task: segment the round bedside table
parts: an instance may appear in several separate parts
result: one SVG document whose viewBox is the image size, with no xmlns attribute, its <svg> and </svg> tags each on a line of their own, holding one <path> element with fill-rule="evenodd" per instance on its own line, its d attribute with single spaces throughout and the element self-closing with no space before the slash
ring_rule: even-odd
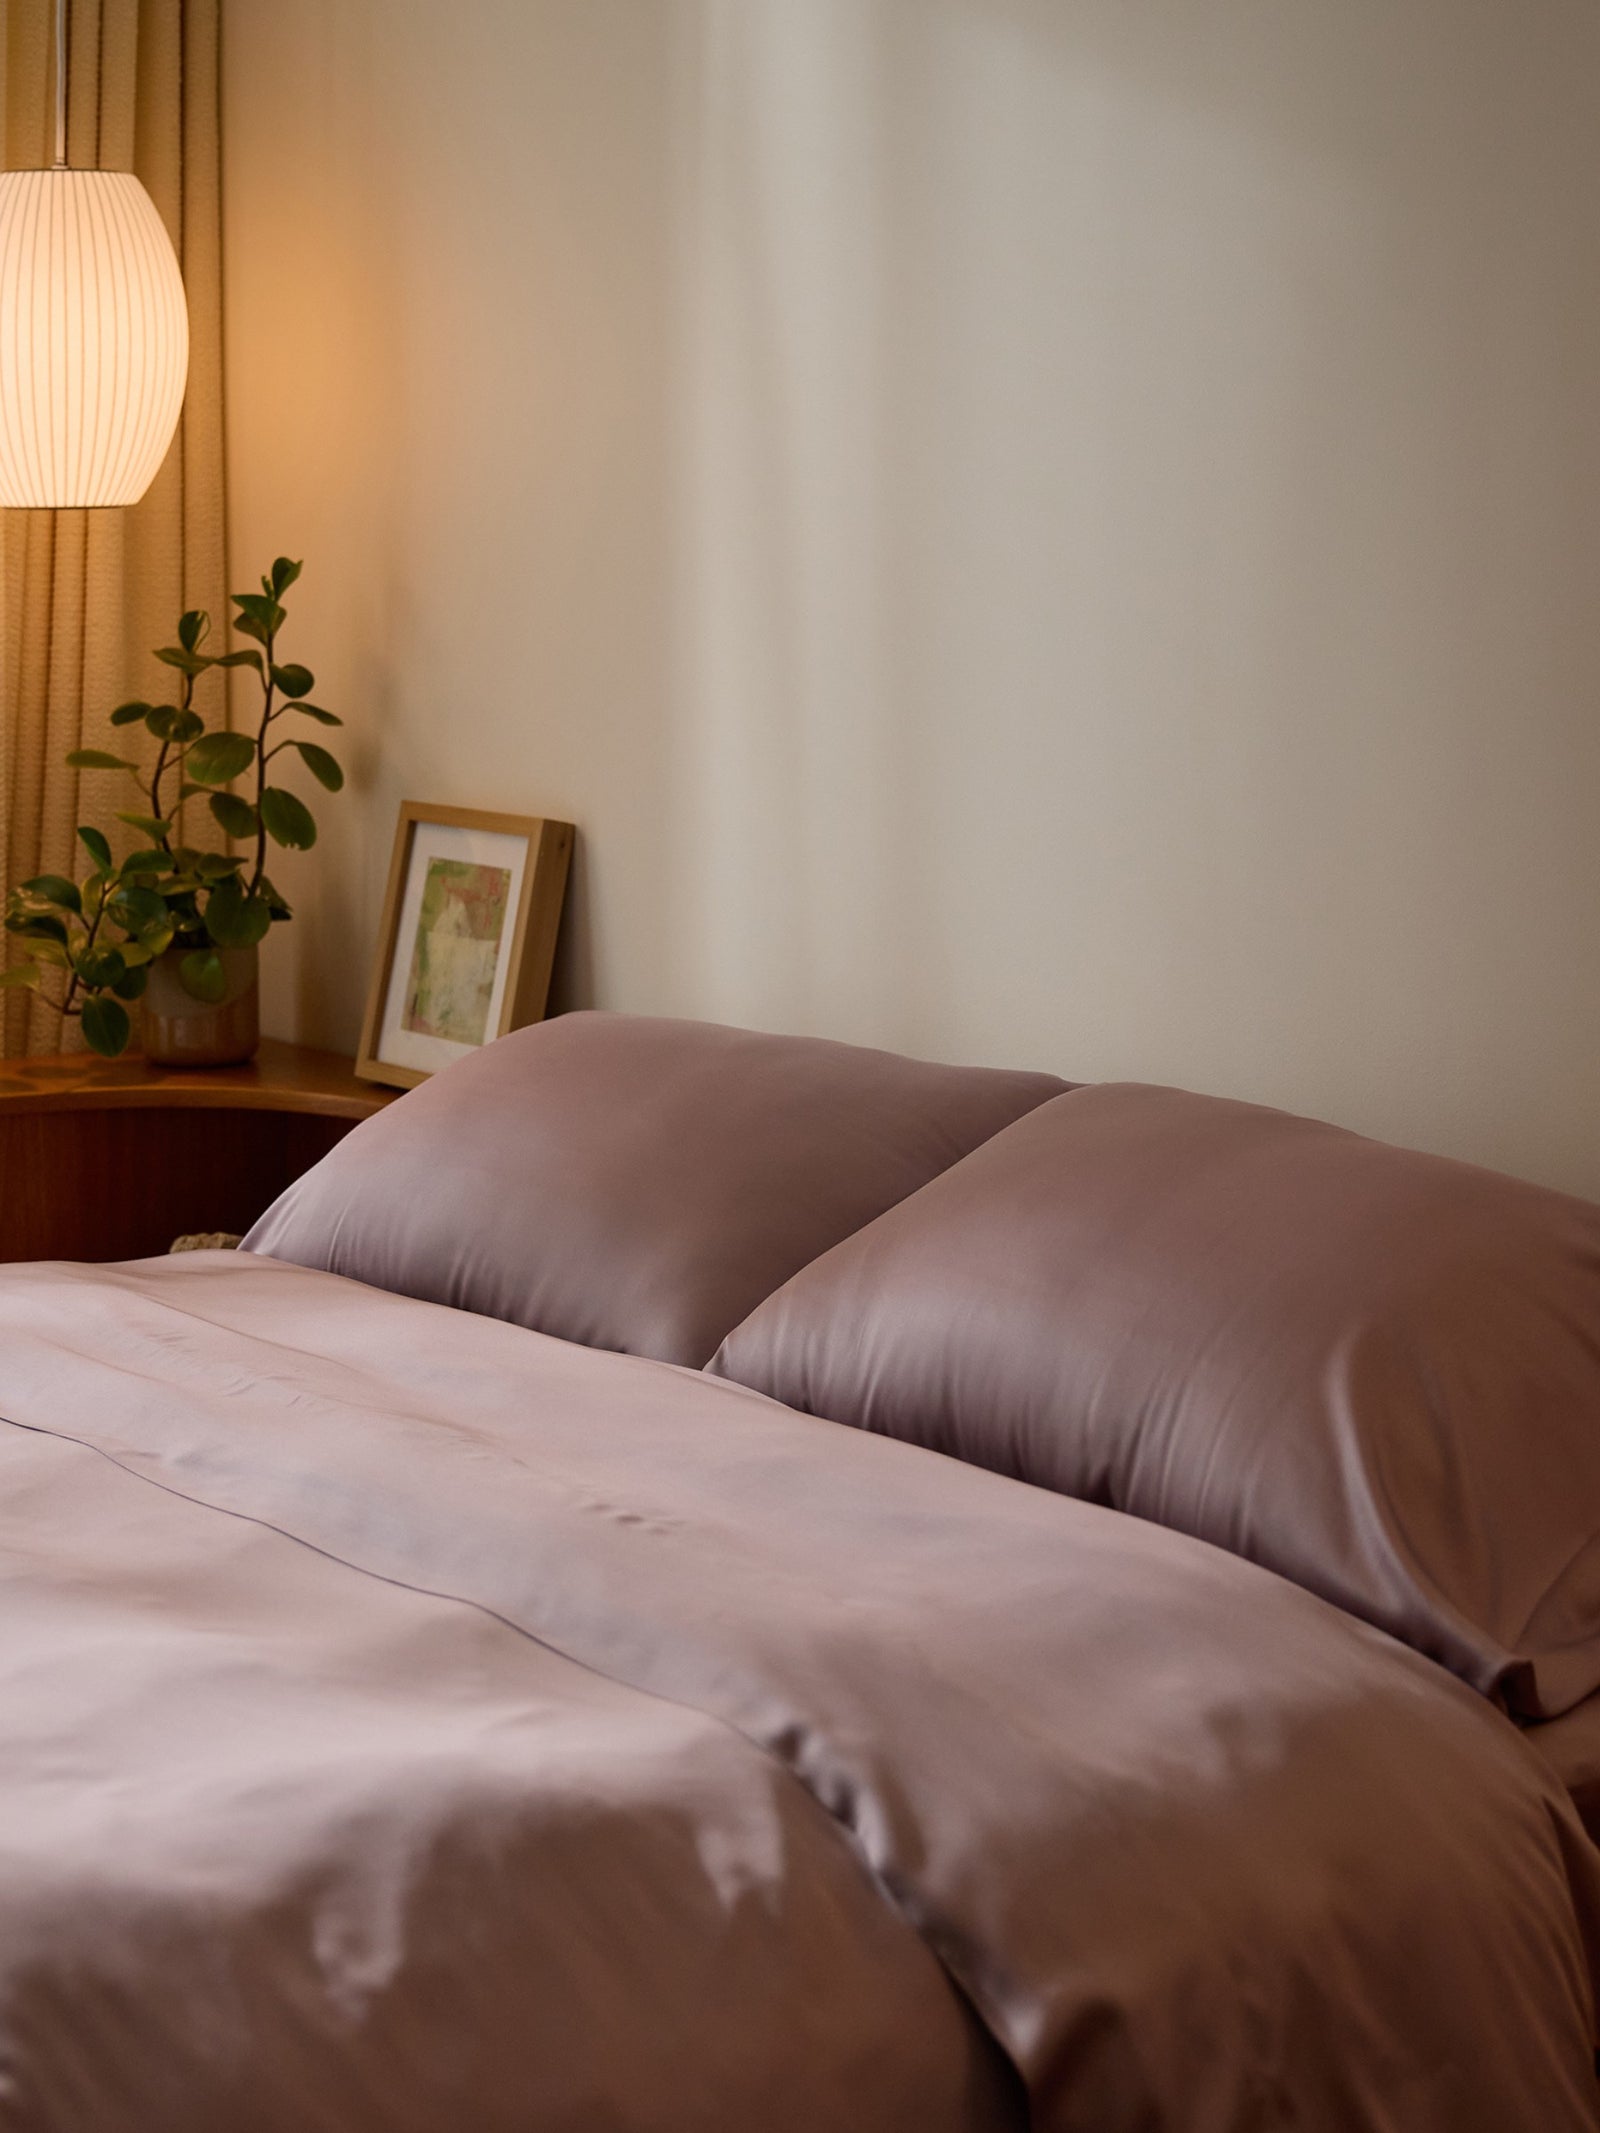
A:
<svg viewBox="0 0 1600 2133">
<path fill-rule="evenodd" d="M 258 1057 L 248 1065 L 204 1070 L 162 1070 L 134 1055 L 112 1062 L 88 1055 L 0 1062 L 0 1261 L 47 1259 L 110 1260 L 158 1255 L 184 1232 L 246 1231 L 278 1194 L 358 1123 L 396 1099 L 398 1092 L 358 1080 L 345 1057 L 275 1040 L 263 1040 Z"/>
</svg>

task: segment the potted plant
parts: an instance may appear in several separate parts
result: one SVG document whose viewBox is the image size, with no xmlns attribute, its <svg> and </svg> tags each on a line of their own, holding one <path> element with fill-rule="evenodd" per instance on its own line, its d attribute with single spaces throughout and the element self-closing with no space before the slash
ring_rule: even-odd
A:
<svg viewBox="0 0 1600 2133">
<path fill-rule="evenodd" d="M 124 757 L 103 750 L 76 750 L 65 759 L 73 768 L 125 770 L 136 784 L 141 805 L 117 816 L 141 841 L 119 864 L 102 832 L 86 825 L 76 833 L 93 866 L 81 882 L 48 873 L 22 883 L 7 899 L 4 928 L 26 942 L 30 959 L 0 975 L 0 985 L 40 989 L 81 1026 L 88 1046 L 107 1058 L 121 1055 L 133 1035 L 129 1005 L 142 1000 L 145 1054 L 160 1065 L 220 1064 L 251 1058 L 258 1044 L 257 963 L 259 943 L 292 912 L 265 872 L 269 845 L 308 850 L 316 841 L 316 823 L 305 802 L 278 780 L 294 757 L 328 792 L 341 789 L 344 773 L 328 750 L 281 722 L 298 719 L 338 727 L 339 718 L 309 701 L 315 678 L 306 667 L 277 661 L 277 644 L 287 616 L 281 600 L 303 566 L 280 557 L 257 593 L 233 595 L 235 632 L 254 641 L 249 648 L 214 657 L 203 650 L 211 625 L 205 611 L 189 611 L 178 621 L 177 641 L 154 655 L 182 678 L 177 703 L 126 702 L 111 712 L 112 727 L 145 725 L 158 746 L 149 772 Z M 193 704 L 198 677 L 218 667 L 252 669 L 261 685 L 261 705 L 252 730 L 210 729 Z M 203 799 L 218 828 L 243 852 L 204 850 L 185 833 L 188 806 Z"/>
</svg>

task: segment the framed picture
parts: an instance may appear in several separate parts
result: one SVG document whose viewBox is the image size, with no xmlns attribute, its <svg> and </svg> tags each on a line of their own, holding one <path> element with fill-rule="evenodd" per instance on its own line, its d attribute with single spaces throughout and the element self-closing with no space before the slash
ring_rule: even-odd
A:
<svg viewBox="0 0 1600 2133">
<path fill-rule="evenodd" d="M 409 802 L 401 806 L 386 896 L 382 930 L 355 1072 L 364 1079 L 407 1088 L 509 1030 L 543 1018 L 574 835 L 570 823 Z"/>
</svg>

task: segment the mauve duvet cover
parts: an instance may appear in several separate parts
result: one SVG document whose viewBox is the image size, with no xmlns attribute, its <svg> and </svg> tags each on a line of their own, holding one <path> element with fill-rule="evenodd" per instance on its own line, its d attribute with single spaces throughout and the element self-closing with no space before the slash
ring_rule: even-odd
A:
<svg viewBox="0 0 1600 2133">
<path fill-rule="evenodd" d="M 264 1261 L 202 1256 L 108 1271 L 45 1265 L 0 1274 L 0 2117 L 5 2133 L 500 2133 L 991 2129 L 1525 2133 L 1596 2127 L 1591 1958 L 1600 1939 L 1600 1862 L 1556 1781 L 1503 1717 L 1432 1664 L 1261 1569 L 1162 1529 L 783 1408 L 739 1388 Z"/>
</svg>

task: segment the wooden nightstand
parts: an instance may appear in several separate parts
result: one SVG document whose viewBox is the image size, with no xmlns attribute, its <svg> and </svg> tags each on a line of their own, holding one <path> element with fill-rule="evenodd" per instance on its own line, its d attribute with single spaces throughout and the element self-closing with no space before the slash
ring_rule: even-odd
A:
<svg viewBox="0 0 1600 2133">
<path fill-rule="evenodd" d="M 244 1067 L 164 1071 L 135 1056 L 110 1062 L 88 1055 L 0 1062 L 0 1261 L 51 1259 L 111 1260 L 159 1254 L 186 1231 L 245 1231 L 278 1194 L 358 1123 L 396 1099 L 397 1092 L 357 1080 L 348 1058 L 284 1042 L 263 1039 L 257 1059 Z"/>
</svg>

